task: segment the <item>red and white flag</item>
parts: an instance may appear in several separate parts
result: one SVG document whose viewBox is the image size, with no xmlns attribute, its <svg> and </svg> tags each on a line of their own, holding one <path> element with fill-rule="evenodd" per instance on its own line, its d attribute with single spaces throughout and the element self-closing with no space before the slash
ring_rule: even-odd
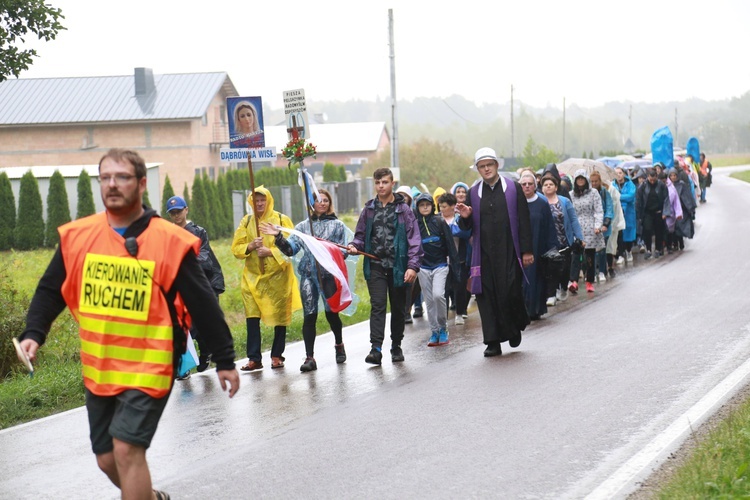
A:
<svg viewBox="0 0 750 500">
<path fill-rule="evenodd" d="M 278 226 L 275 227 L 284 232 L 297 236 L 306 246 L 320 266 L 333 276 L 335 283 L 335 291 L 328 296 L 324 297 L 327 304 L 332 312 L 337 313 L 342 311 L 350 305 L 352 301 L 352 294 L 348 282 L 348 274 L 342 251 L 334 244 L 325 240 L 318 239 L 314 237 L 296 230 Z M 321 289 L 327 289 L 321 283 Z"/>
</svg>

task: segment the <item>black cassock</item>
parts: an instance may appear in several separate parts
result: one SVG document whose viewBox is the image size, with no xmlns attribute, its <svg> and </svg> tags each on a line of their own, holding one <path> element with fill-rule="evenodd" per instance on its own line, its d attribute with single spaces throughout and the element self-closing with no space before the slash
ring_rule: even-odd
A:
<svg viewBox="0 0 750 500">
<path fill-rule="evenodd" d="M 481 273 L 482 293 L 475 295 L 480 314 L 485 344 L 520 339 L 521 333 L 530 322 L 525 306 L 522 288 L 523 272 L 514 248 L 505 195 L 502 189 L 501 181 L 497 181 L 494 190 L 485 182 L 482 188 L 482 196 L 480 204 L 480 227 L 478 232 L 481 239 Z M 528 204 L 519 184 L 506 179 L 508 189 L 516 189 L 519 245 L 521 253 L 532 253 L 532 237 Z M 463 228 L 471 228 L 473 224 L 472 219 L 461 219 L 459 224 Z M 470 197 L 467 197 L 466 204 L 471 205 Z M 474 234 L 477 234 L 476 228 L 472 228 Z"/>
</svg>

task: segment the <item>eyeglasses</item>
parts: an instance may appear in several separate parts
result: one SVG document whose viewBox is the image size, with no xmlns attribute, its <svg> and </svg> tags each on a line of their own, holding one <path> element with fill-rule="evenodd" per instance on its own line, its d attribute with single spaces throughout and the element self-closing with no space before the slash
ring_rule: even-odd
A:
<svg viewBox="0 0 750 500">
<path fill-rule="evenodd" d="M 494 167 L 496 166 L 496 163 L 494 161 L 483 164 L 477 164 L 476 167 L 479 171 L 479 169 L 484 169 Z"/>
<path fill-rule="evenodd" d="M 534 183 L 530 182 L 525 182 L 527 183 L 521 183 L 519 184 L 523 187 L 534 186 Z"/>
<path fill-rule="evenodd" d="M 125 184 L 137 176 L 130 174 L 116 174 L 114 175 L 100 175 L 98 179 L 100 184 L 107 185 L 114 179 L 116 185 L 121 185 Z"/>
</svg>

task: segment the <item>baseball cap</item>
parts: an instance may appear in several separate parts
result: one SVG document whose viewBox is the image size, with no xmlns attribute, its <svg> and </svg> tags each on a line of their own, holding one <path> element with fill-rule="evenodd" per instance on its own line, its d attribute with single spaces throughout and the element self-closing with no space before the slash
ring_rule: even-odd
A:
<svg viewBox="0 0 750 500">
<path fill-rule="evenodd" d="M 179 196 L 173 196 L 168 200 L 166 205 L 167 209 L 167 213 L 173 210 L 181 210 L 187 207 L 185 200 Z"/>
</svg>

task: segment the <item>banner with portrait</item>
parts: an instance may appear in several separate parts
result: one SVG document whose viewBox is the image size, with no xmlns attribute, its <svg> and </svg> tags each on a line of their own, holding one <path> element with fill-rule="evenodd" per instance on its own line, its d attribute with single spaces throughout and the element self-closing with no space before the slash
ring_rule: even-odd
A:
<svg viewBox="0 0 750 500">
<path fill-rule="evenodd" d="M 227 97 L 227 105 L 228 121 L 230 133 L 230 148 L 264 148 L 265 144 L 263 114 L 262 104 L 260 95 L 252 97 Z"/>
</svg>

